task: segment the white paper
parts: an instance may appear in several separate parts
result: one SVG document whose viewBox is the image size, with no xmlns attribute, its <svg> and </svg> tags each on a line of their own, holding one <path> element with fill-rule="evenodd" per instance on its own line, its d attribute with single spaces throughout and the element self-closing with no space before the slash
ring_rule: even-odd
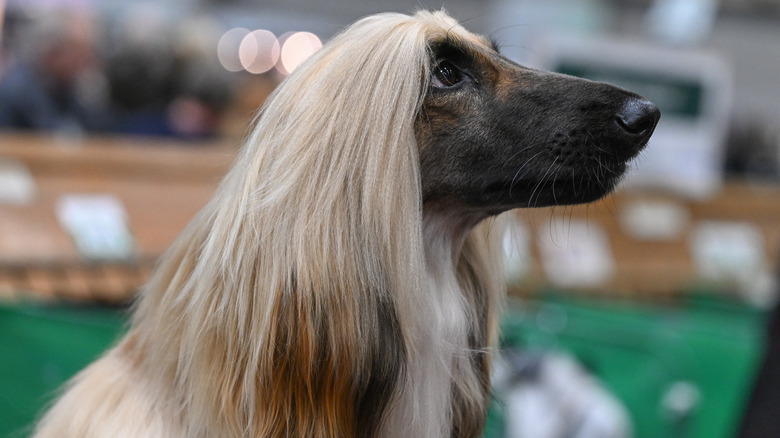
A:
<svg viewBox="0 0 780 438">
<path fill-rule="evenodd" d="M 132 236 L 127 225 L 127 217 L 121 201 L 113 195 L 105 194 L 69 194 L 59 197 L 56 208 L 58 220 L 72 238 L 80 254 L 91 259 L 127 259 L 132 257 L 134 253 L 134 244 Z"/>
<path fill-rule="evenodd" d="M 646 201 L 638 200 L 628 204 L 620 211 L 620 221 L 625 232 L 632 237 L 639 240 L 672 240 L 680 238 L 685 231 L 690 221 L 690 213 L 686 206 L 670 202 L 656 201 Z"/>
<path fill-rule="evenodd" d="M 765 254 L 762 234 L 755 226 L 744 222 L 706 221 L 696 226 L 691 234 L 690 241 L 691 249 L 697 270 L 701 276 L 709 280 L 722 281 L 735 281 L 739 283 L 749 282 L 760 274 L 768 265 Z"/>
<path fill-rule="evenodd" d="M 34 200 L 36 189 L 35 183 L 31 174 L 25 165 L 19 161 L 8 159 L 0 159 L 0 203 L 17 204 L 29 204 Z"/>
<path fill-rule="evenodd" d="M 539 245 L 543 260 L 543 267 L 549 281 L 554 285 L 560 287 L 588 287 L 601 286 L 613 276 L 615 267 L 607 235 L 599 225 L 582 220 L 559 219 L 551 221 L 548 232 L 541 232 Z"/>
</svg>

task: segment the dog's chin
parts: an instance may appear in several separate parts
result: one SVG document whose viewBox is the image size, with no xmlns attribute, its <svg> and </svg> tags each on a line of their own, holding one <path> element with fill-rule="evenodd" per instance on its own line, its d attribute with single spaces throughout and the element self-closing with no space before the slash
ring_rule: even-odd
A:
<svg viewBox="0 0 780 438">
<path fill-rule="evenodd" d="M 599 200 L 611 193 L 621 181 L 626 171 L 627 163 L 618 163 L 613 165 L 606 171 L 590 171 L 585 170 L 575 173 L 563 173 L 550 176 L 542 182 L 530 180 L 497 181 L 486 186 L 482 192 L 478 203 L 490 214 L 497 214 L 511 209 L 545 207 L 560 205 L 573 205 L 587 203 Z"/>
</svg>

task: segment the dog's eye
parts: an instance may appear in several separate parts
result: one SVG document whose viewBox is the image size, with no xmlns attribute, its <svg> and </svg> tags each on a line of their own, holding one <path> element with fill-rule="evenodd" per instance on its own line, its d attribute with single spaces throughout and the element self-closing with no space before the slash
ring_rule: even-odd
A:
<svg viewBox="0 0 780 438">
<path fill-rule="evenodd" d="M 463 74 L 451 61 L 444 61 L 435 66 L 433 73 L 432 83 L 435 87 L 442 88 L 451 87 L 459 83 L 463 80 Z"/>
</svg>

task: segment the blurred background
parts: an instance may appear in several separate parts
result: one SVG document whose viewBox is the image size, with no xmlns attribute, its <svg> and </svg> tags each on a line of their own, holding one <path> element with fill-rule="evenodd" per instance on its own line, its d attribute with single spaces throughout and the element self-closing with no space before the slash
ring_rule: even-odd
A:
<svg viewBox="0 0 780 438">
<path fill-rule="evenodd" d="M 485 437 L 780 437 L 780 320 L 775 316 L 780 265 L 780 0 L 508 0 L 394 1 L 128 0 L 0 0 L 0 436 L 26 436 L 34 419 L 62 383 L 107 348 L 124 330 L 128 306 L 162 253 L 211 195 L 229 166 L 261 103 L 295 67 L 347 24 L 374 12 L 445 8 L 469 29 L 497 40 L 503 54 L 524 65 L 606 81 L 637 91 L 657 103 L 664 114 L 653 138 L 618 192 L 592 205 L 522 210 L 512 215 L 505 242 L 510 304 L 505 315 L 501 355 L 495 365 L 494 396 Z"/>
</svg>

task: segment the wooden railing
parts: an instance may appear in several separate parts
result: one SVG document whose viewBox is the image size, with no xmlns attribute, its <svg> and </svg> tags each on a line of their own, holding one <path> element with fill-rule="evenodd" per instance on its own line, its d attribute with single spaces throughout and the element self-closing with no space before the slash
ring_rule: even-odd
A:
<svg viewBox="0 0 780 438">
<path fill-rule="evenodd" d="M 122 303 L 130 300 L 149 275 L 155 262 L 196 213 L 210 198 L 235 156 L 236 144 L 180 144 L 144 139 L 91 138 L 84 140 L 65 140 L 57 138 L 0 134 L 0 160 L 13 160 L 26 166 L 33 178 L 35 190 L 32 200 L 24 204 L 0 203 L 0 296 L 28 296 Z M 531 293 L 548 285 L 538 244 L 553 220 L 563 229 L 561 245 L 565 245 L 567 222 L 582 220 L 605 231 L 614 265 L 614 273 L 599 286 L 580 288 L 589 292 L 651 297 L 672 296 L 699 281 L 690 246 L 690 234 L 697 224 L 707 220 L 747 222 L 760 232 L 766 259 L 773 264 L 780 258 L 780 186 L 729 181 L 716 196 L 705 201 L 692 201 L 661 193 L 645 193 L 623 190 L 599 202 L 586 206 L 519 210 L 516 216 L 530 229 L 530 272 L 512 290 L 516 293 Z M 136 243 L 135 257 L 124 260 L 89 260 L 80 255 L 73 242 L 56 217 L 56 202 L 64 195 L 73 193 L 110 194 L 119 199 L 126 210 L 130 229 Z M 691 217 L 678 236 L 660 240 L 637 239 L 627 232 L 620 220 L 623 211 L 637 201 L 673 203 Z"/>
<path fill-rule="evenodd" d="M 209 199 L 234 158 L 236 148 L 222 144 L 179 144 L 146 139 L 121 139 L 95 138 L 76 140 L 20 135 L 2 135 L 0 139 L 0 160 L 15 160 L 25 165 L 34 179 L 35 189 L 31 202 L 20 204 L 0 204 L 0 294 L 31 294 L 39 296 L 119 302 L 128 300 L 145 280 L 155 260 L 172 242 L 194 215 Z M 58 199 L 67 194 L 111 194 L 119 200 L 127 213 L 128 225 L 135 241 L 135 256 L 126 260 L 86 260 L 78 253 L 72 239 L 59 222 L 55 211 Z"/>
</svg>

